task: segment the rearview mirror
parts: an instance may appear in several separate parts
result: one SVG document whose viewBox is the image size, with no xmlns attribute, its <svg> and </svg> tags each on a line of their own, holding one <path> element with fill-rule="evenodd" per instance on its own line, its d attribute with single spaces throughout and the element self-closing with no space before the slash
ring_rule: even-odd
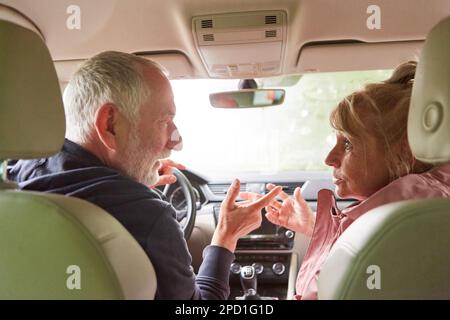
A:
<svg viewBox="0 0 450 320">
<path fill-rule="evenodd" d="M 282 104 L 284 102 L 285 92 L 283 89 L 245 89 L 243 90 L 214 93 L 209 96 L 211 105 L 216 108 L 245 108 L 266 107 L 278 105 Z"/>
</svg>

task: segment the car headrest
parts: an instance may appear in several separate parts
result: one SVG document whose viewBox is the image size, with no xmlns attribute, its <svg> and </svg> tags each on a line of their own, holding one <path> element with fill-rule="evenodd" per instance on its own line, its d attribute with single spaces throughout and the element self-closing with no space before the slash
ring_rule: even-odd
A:
<svg viewBox="0 0 450 320">
<path fill-rule="evenodd" d="M 416 158 L 422 161 L 432 163 L 445 163 L 450 161 L 450 59 L 449 55 L 450 49 L 450 16 L 449 16 L 436 25 L 428 35 L 421 53 L 420 59 L 418 65 L 413 86 L 408 122 L 408 138 L 412 151 Z"/>
<path fill-rule="evenodd" d="M 47 157 L 59 151 L 64 141 L 65 129 L 65 119 L 62 98 L 57 76 L 52 59 L 42 37 L 30 21 L 11 9 L 0 5 L 0 104 L 1 108 L 0 125 L 0 160 L 11 159 L 25 159 Z"/>
</svg>

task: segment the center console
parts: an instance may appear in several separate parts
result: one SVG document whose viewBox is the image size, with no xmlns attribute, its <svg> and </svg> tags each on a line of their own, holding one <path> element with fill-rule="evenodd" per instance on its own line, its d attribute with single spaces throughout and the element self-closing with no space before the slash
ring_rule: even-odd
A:
<svg viewBox="0 0 450 320">
<path fill-rule="evenodd" d="M 262 223 L 260 227 L 238 241 L 235 253 L 235 259 L 230 268 L 230 299 L 242 299 L 244 292 L 241 283 L 241 269 L 247 266 L 252 266 L 256 274 L 257 288 L 258 295 L 263 299 L 276 299 L 283 300 L 289 298 L 293 295 L 295 280 L 297 273 L 297 257 L 292 251 L 294 244 L 295 232 L 273 224 L 265 218 L 265 211 L 262 214 Z M 217 219 L 219 210 L 215 211 L 215 218 Z"/>
</svg>

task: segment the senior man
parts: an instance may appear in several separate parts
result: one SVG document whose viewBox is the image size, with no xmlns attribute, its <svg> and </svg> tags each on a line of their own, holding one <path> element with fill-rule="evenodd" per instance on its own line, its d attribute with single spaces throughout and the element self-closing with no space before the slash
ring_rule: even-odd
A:
<svg viewBox="0 0 450 320">
<path fill-rule="evenodd" d="M 66 139 L 62 150 L 52 157 L 38 160 L 20 160 L 8 171 L 9 178 L 18 182 L 21 189 L 51 192 L 82 198 L 99 206 L 114 216 L 132 234 L 148 255 L 155 269 L 157 280 L 156 299 L 226 299 L 229 294 L 229 267 L 234 258 L 233 254 L 238 239 L 260 225 L 261 221 L 260 210 L 276 197 L 281 188 L 277 188 L 257 201 L 241 203 L 236 203 L 240 182 L 235 180 L 221 206 L 220 217 L 211 244 L 203 251 L 203 262 L 196 277 L 191 268 L 192 260 L 179 225 L 175 219 L 175 209 L 165 201 L 150 186 L 174 181 L 168 170 L 173 163 L 164 159 L 169 157 L 171 150 L 180 148 L 181 138 L 174 123 L 176 109 L 170 84 L 163 70 L 158 64 L 134 55 L 111 51 L 107 51 L 92 57 L 73 75 L 64 93 L 64 104 L 67 124 Z M 157 171 L 162 168 L 165 174 L 160 177 Z"/>
</svg>

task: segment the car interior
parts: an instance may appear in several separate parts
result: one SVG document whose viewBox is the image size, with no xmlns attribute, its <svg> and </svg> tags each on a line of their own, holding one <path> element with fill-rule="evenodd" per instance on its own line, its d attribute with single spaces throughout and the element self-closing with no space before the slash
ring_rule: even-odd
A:
<svg viewBox="0 0 450 320">
<path fill-rule="evenodd" d="M 319 189 L 334 189 L 331 172 L 322 161 L 334 142 L 327 115 L 345 95 L 367 83 L 386 79 L 397 65 L 408 60 L 419 60 L 408 121 L 408 137 L 414 156 L 432 163 L 450 163 L 450 4 L 449 0 L 345 1 L 323 0 L 215 0 L 131 1 L 109 0 L 0 0 L 0 158 L 4 161 L 0 186 L 0 299 L 153 299 L 157 286 L 154 270 L 144 251 L 120 223 L 105 211 L 83 200 L 59 195 L 19 190 L 6 176 L 6 160 L 43 158 L 58 153 L 64 140 L 65 124 L 62 94 L 73 72 L 88 58 L 102 51 L 113 50 L 136 54 L 159 63 L 166 69 L 173 88 L 177 110 L 176 121 L 184 141 L 183 151 L 173 153 L 173 159 L 185 165 L 187 170 L 173 170 L 178 182 L 159 188 L 175 209 L 191 254 L 194 272 L 201 266 L 203 249 L 210 244 L 218 219 L 220 207 L 233 180 L 240 178 L 241 190 L 265 194 L 267 182 L 279 185 L 291 196 L 297 186 L 314 212 Z M 412 199 L 377 208 L 357 220 L 335 244 L 320 274 L 318 285 L 319 299 L 450 299 L 450 199 L 416 200 Z M 291 300 L 295 294 L 295 282 L 310 238 L 273 224 L 264 217 L 261 226 L 239 240 L 230 272 L 230 300 L 243 299 L 241 269 L 251 265 L 256 273 L 258 293 L 263 299 Z M 374 261 L 383 266 L 383 290 L 372 290 L 366 285 L 367 269 Z M 68 285 L 81 285 L 69 276 L 77 271 L 74 261 L 82 268 L 83 290 L 67 290 Z M 353 199 L 337 199 L 338 207 L 344 208 L 352 204 Z"/>
</svg>

